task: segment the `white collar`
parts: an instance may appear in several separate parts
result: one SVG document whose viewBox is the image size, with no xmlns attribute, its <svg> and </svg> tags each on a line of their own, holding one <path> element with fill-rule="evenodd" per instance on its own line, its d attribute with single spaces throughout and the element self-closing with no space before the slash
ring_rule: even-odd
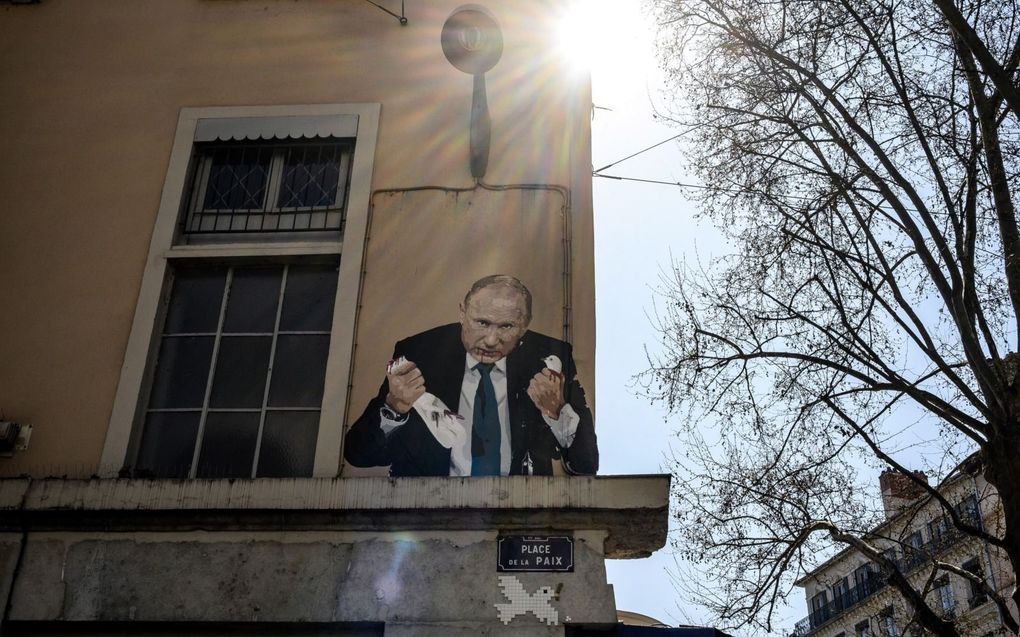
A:
<svg viewBox="0 0 1020 637">
<path fill-rule="evenodd" d="M 466 363 L 465 361 L 466 371 L 473 371 L 476 365 L 481 363 L 469 353 L 466 353 Z M 504 357 L 495 362 L 495 369 L 500 371 L 504 375 L 506 375 L 506 362 L 507 358 L 505 355 Z"/>
</svg>

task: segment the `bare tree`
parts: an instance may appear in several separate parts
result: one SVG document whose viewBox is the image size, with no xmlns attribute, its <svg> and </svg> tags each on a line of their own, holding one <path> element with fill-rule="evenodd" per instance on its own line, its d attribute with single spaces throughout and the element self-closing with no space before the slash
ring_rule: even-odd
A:
<svg viewBox="0 0 1020 637">
<path fill-rule="evenodd" d="M 826 545 L 853 546 L 883 566 L 883 577 L 906 598 L 920 627 L 940 635 L 958 634 L 952 622 L 939 616 L 867 536 L 870 523 L 854 475 L 862 454 L 917 480 L 902 462 L 903 428 L 937 429 L 948 479 L 974 451 L 1003 502 L 1004 528 L 988 531 L 959 515 L 937 489 L 918 482 L 961 530 L 1007 553 L 1015 572 L 1020 572 L 1020 386 L 1017 381 L 1017 340 L 1020 335 L 1020 239 L 1015 208 L 1020 130 L 1020 99 L 1016 71 L 1020 56 L 1020 5 L 1011 0 L 659 0 L 653 4 L 663 29 L 659 50 L 678 99 L 672 118 L 687 129 L 691 163 L 707 187 L 699 192 L 702 211 L 730 236 L 734 253 L 700 268 L 677 264 L 665 279 L 666 307 L 660 309 L 663 347 L 645 378 L 651 393 L 685 416 L 686 452 L 678 461 L 680 546 L 725 583 L 702 598 L 725 622 L 771 628 L 776 604 Z M 1020 630 L 1004 599 L 996 597 L 1010 631 Z M 895 414 L 922 414 L 906 424 Z M 721 426 L 710 435 L 703 428 L 713 421 Z"/>
</svg>

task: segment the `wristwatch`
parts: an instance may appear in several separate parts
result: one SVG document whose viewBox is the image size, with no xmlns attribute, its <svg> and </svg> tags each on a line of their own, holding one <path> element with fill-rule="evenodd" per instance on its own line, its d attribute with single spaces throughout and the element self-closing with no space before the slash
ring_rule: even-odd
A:
<svg viewBox="0 0 1020 637">
<path fill-rule="evenodd" d="M 402 423 L 408 419 L 408 414 L 406 413 L 402 414 L 394 410 L 388 405 L 384 403 L 380 410 L 381 417 L 393 422 Z"/>
</svg>

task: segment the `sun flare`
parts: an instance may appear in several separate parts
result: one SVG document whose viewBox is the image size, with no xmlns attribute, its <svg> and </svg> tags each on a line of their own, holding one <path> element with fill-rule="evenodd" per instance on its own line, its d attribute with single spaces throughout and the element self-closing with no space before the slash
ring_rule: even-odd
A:
<svg viewBox="0 0 1020 637">
<path fill-rule="evenodd" d="M 649 55 L 652 40 L 647 20 L 637 7 L 621 3 L 617 0 L 574 0 L 567 3 L 557 23 L 558 54 L 568 68 L 577 72 L 591 72 L 593 77 L 620 78 L 632 75 L 642 68 Z M 611 83 L 617 80 L 609 79 Z"/>
<path fill-rule="evenodd" d="M 613 40 L 612 3 L 602 0 L 575 0 L 567 4 L 558 22 L 557 37 L 560 56 L 572 70 L 591 70 L 597 63 L 600 48 Z"/>
</svg>

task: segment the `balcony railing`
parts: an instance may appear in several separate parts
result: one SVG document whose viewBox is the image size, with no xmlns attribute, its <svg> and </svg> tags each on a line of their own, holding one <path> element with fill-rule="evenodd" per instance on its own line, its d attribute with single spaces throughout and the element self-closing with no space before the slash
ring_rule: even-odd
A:
<svg viewBox="0 0 1020 637">
<path fill-rule="evenodd" d="M 899 571 L 907 573 L 926 563 L 930 563 L 936 556 L 948 548 L 956 544 L 966 536 L 954 527 L 949 527 L 942 530 L 938 536 L 919 546 L 905 546 L 902 556 L 895 560 Z M 964 519 L 967 523 L 972 524 L 980 528 L 980 520 L 975 521 L 972 516 L 965 516 Z"/>
<path fill-rule="evenodd" d="M 844 592 L 825 604 L 812 610 L 809 616 L 797 622 L 794 633 L 795 637 L 805 637 L 815 630 L 873 595 L 886 586 L 886 582 L 876 573 Z"/>
<path fill-rule="evenodd" d="M 806 637 L 817 629 L 884 588 L 886 583 L 877 572 L 867 579 L 817 609 L 813 609 L 810 615 L 797 622 L 792 637 Z M 918 547 L 906 546 L 902 556 L 893 560 L 901 573 L 908 573 L 930 561 L 938 554 L 958 543 L 965 535 L 954 527 L 949 527 L 932 540 Z M 968 523 L 980 525 L 980 520 L 970 515 L 964 518 Z"/>
</svg>

